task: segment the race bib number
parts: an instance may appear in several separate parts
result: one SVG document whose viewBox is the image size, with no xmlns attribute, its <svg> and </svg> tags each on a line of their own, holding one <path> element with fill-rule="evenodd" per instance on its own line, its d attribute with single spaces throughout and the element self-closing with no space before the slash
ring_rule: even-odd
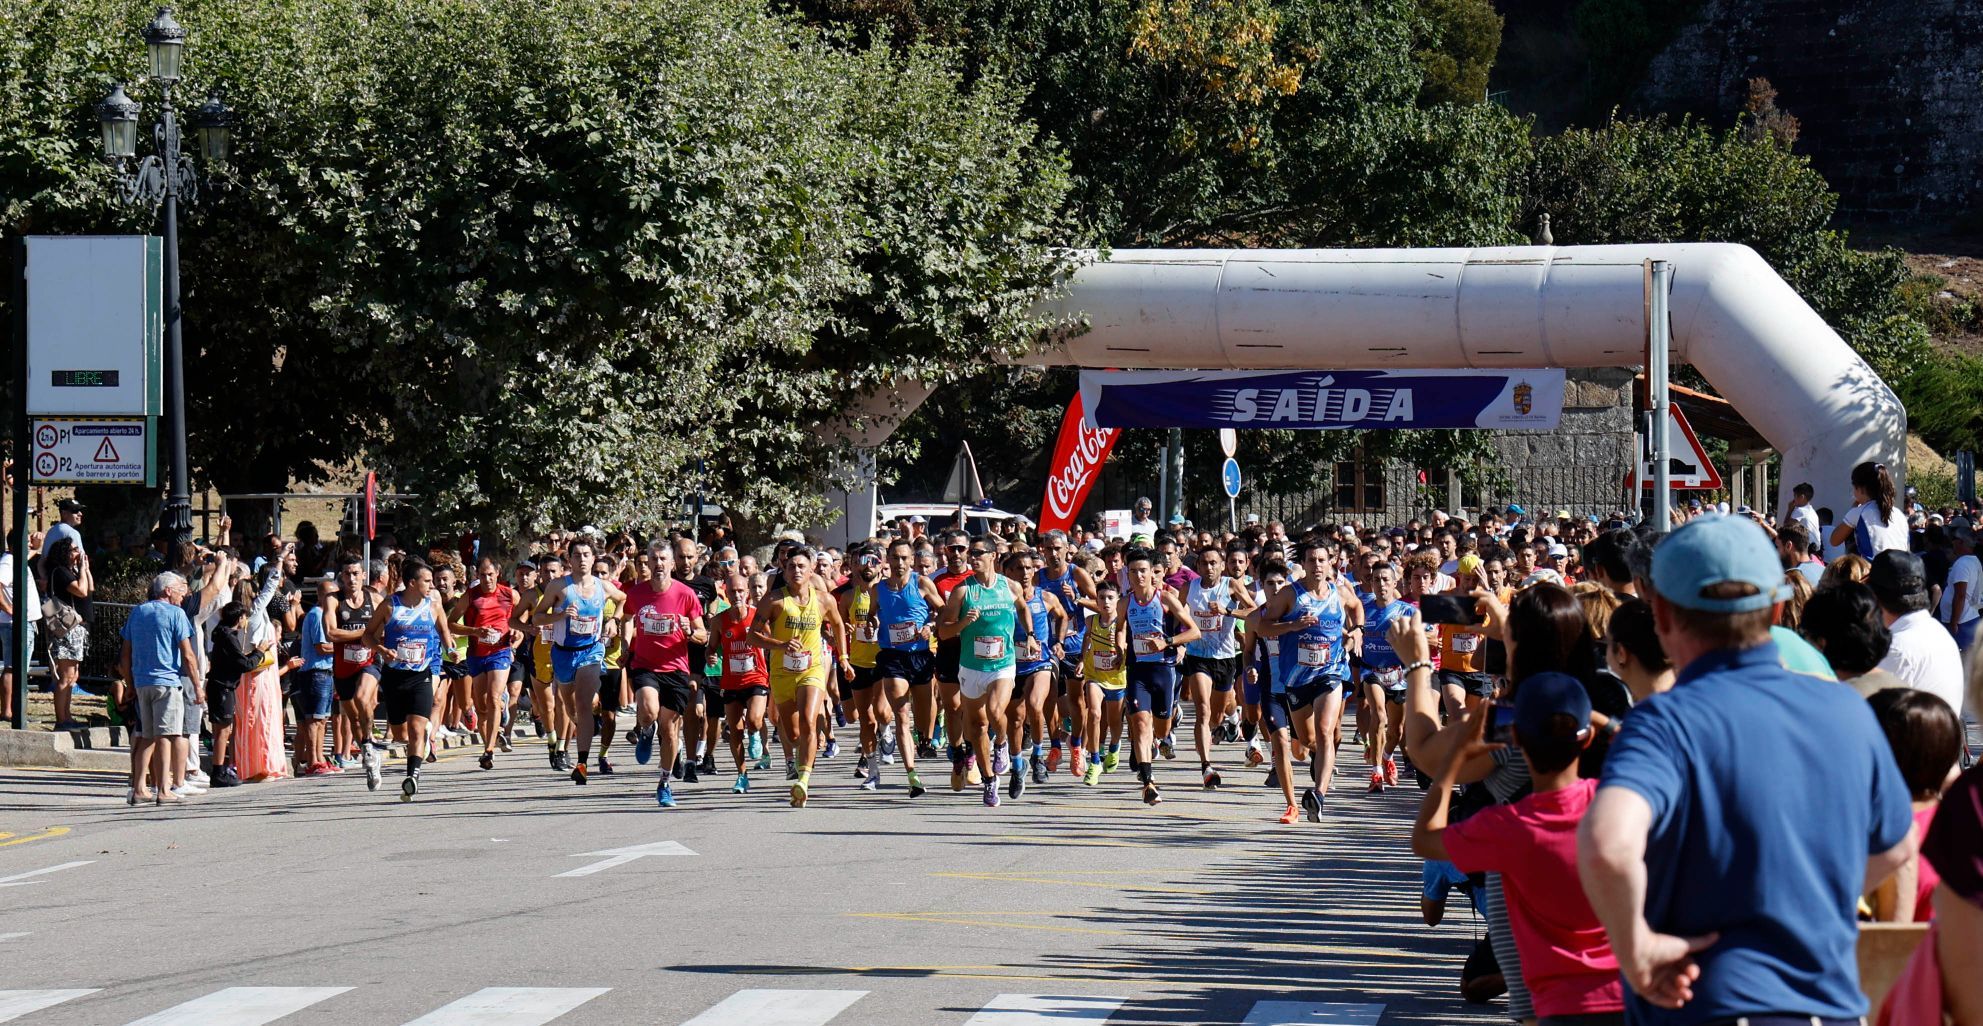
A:
<svg viewBox="0 0 1983 1026">
<path fill-rule="evenodd" d="M 1201 632 L 1208 634 L 1217 634 L 1223 631 L 1226 617 L 1220 615 L 1200 613 L 1194 614 L 1194 618 Z"/>
<path fill-rule="evenodd" d="M 1450 637 L 1449 648 L 1456 653 L 1471 653 L 1477 650 L 1481 639 L 1481 635 L 1475 634 L 1456 634 Z"/>
<path fill-rule="evenodd" d="M 755 654 L 732 655 L 728 660 L 728 668 L 730 673 L 737 675 L 746 675 L 754 672 L 756 668 Z"/>
<path fill-rule="evenodd" d="M 501 629 L 493 628 L 487 628 L 482 631 L 482 639 L 484 644 L 489 645 L 495 645 L 500 643 L 503 639 L 505 633 Z"/>
<path fill-rule="evenodd" d="M 993 660 L 1002 659 L 1006 653 L 1006 642 L 1002 636 L 992 635 L 975 638 L 973 652 L 978 659 Z"/>
<path fill-rule="evenodd" d="M 856 621 L 853 632 L 853 640 L 866 645 L 878 642 L 878 627 L 873 621 Z"/>
<path fill-rule="evenodd" d="M 813 654 L 807 650 L 795 653 L 788 650 L 782 653 L 781 662 L 783 669 L 793 672 L 802 672 L 808 670 L 813 663 Z"/>
<path fill-rule="evenodd" d="M 1373 669 L 1370 676 L 1373 681 L 1387 690 L 1393 690 L 1403 687 L 1405 683 L 1403 666 Z"/>
<path fill-rule="evenodd" d="M 642 634 L 649 636 L 667 636 L 676 632 L 677 628 L 676 618 L 669 614 L 644 614 L 641 619 Z"/>
<path fill-rule="evenodd" d="M 1298 665 L 1305 667 L 1320 668 L 1329 664 L 1333 646 L 1327 641 L 1305 640 L 1298 642 L 1297 659 Z"/>
<path fill-rule="evenodd" d="M 1092 656 L 1093 668 L 1099 671 L 1112 671 L 1121 667 L 1121 658 L 1119 653 L 1114 651 L 1095 651 Z"/>
<path fill-rule="evenodd" d="M 345 662 L 355 664 L 368 663 L 372 656 L 372 649 L 362 645 L 345 645 L 342 650 L 342 657 Z"/>
<path fill-rule="evenodd" d="M 423 639 L 402 641 L 395 649 L 395 655 L 398 661 L 408 664 L 423 664 L 427 658 L 427 642 Z"/>
<path fill-rule="evenodd" d="M 553 642 L 554 636 L 555 625 L 551 624 L 543 624 L 537 626 L 537 637 L 540 642 Z"/>
<path fill-rule="evenodd" d="M 1143 635 L 1135 637 L 1135 649 L 1138 655 L 1154 655 L 1160 653 L 1165 647 L 1165 637 L 1158 635 Z"/>
<path fill-rule="evenodd" d="M 598 633 L 600 619 L 597 615 L 590 616 L 578 615 L 574 614 L 569 618 L 567 631 L 568 636 L 585 637 L 590 637 Z"/>
<path fill-rule="evenodd" d="M 890 625 L 888 629 L 888 636 L 890 644 L 907 644 L 915 641 L 919 633 L 919 628 L 915 623 L 904 622 Z"/>
<path fill-rule="evenodd" d="M 1270 658 L 1279 658 L 1281 647 L 1280 639 L 1277 637 L 1264 639 L 1265 647 L 1267 654 Z"/>
</svg>

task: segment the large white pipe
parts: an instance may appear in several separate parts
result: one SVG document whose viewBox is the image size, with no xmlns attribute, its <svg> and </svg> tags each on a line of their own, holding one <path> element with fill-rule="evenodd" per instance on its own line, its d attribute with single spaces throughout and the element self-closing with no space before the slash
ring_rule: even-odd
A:
<svg viewBox="0 0 1983 1026">
<path fill-rule="evenodd" d="M 1902 479 L 1906 420 L 1896 395 L 1760 256 L 1741 244 L 1694 244 L 1398 250 L 1118 250 L 1073 275 L 1060 311 L 1085 317 L 1090 328 L 1023 362 L 1131 369 L 1485 368 L 1638 366 L 1644 364 L 1646 331 L 1642 261 L 1672 261 L 1672 359 L 1692 364 L 1783 456 L 1784 503 L 1793 484 L 1810 480 L 1821 504 L 1841 514 L 1850 503 L 1849 471 L 1860 460 L 1882 461 Z"/>
</svg>

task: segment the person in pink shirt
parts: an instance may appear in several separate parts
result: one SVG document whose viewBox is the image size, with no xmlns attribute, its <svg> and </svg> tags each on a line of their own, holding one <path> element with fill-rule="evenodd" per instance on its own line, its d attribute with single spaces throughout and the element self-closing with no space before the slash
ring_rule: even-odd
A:
<svg viewBox="0 0 1983 1026">
<path fill-rule="evenodd" d="M 1595 793 L 1598 781 L 1578 778 L 1578 760 L 1593 736 L 1589 695 L 1577 678 L 1558 673 L 1539 673 L 1520 681 L 1510 725 L 1507 703 L 1480 706 L 1468 715 L 1469 740 L 1427 792 L 1412 837 L 1414 851 L 1423 858 L 1450 861 L 1463 873 L 1499 873 L 1525 982 L 1541 1026 L 1624 1026 L 1623 978 L 1602 926 L 1577 882 L 1577 828 Z M 1514 804 L 1484 808 L 1458 824 L 1447 824 L 1457 770 L 1476 755 L 1494 750 L 1510 740 L 1520 748 L 1533 781 L 1533 793 Z M 1483 738 L 1491 719 L 1499 729 L 1512 725 L 1513 737 Z"/>
</svg>

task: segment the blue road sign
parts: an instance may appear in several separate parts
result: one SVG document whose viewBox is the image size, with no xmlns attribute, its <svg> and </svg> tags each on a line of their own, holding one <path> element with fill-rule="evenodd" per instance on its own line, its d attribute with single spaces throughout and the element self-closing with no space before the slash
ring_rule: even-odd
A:
<svg viewBox="0 0 1983 1026">
<path fill-rule="evenodd" d="M 1225 492 L 1229 498 L 1236 498 L 1241 489 L 1241 478 L 1239 466 L 1236 460 L 1230 457 L 1225 460 L 1222 469 L 1222 479 Z"/>
</svg>

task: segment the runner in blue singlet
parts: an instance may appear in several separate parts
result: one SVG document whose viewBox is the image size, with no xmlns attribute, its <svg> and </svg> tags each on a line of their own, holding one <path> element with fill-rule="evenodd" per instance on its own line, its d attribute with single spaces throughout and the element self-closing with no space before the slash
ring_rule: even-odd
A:
<svg viewBox="0 0 1983 1026">
<path fill-rule="evenodd" d="M 1274 696 L 1263 696 L 1262 720 L 1274 731 L 1290 725 L 1297 737 L 1311 748 L 1311 788 L 1303 793 L 1302 804 L 1311 822 L 1317 822 L 1335 766 L 1335 741 L 1341 714 L 1343 685 L 1348 682 L 1348 659 L 1361 634 L 1362 610 L 1348 584 L 1336 576 L 1334 541 L 1314 538 L 1298 547 L 1304 576 L 1272 598 L 1261 616 L 1260 636 L 1280 639 Z M 1294 810 L 1290 808 L 1282 819 L 1292 823 Z"/>
</svg>

